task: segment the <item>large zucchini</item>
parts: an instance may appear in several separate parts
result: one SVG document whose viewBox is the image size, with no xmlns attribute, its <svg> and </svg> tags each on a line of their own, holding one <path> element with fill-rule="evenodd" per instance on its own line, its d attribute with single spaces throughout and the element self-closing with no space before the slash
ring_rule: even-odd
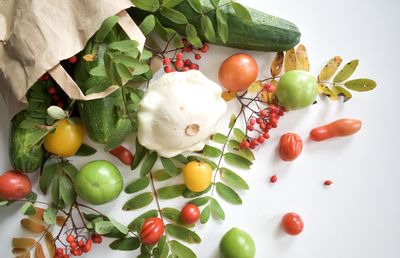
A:
<svg viewBox="0 0 400 258">
<path fill-rule="evenodd" d="M 30 135 L 35 131 L 41 129 L 24 129 L 20 127 L 21 122 L 25 120 L 28 116 L 28 112 L 24 110 L 15 115 L 11 121 L 10 130 L 9 154 L 11 163 L 14 169 L 23 172 L 33 172 L 39 169 L 44 159 L 45 152 L 40 142 L 33 146 L 29 146 L 29 143 L 28 143 Z"/>
<path fill-rule="evenodd" d="M 251 8 L 247 8 L 252 16 L 252 22 L 246 21 L 238 17 L 229 6 L 220 7 L 227 17 L 229 31 L 227 43 L 223 43 L 218 35 L 214 44 L 230 47 L 249 50 L 270 51 L 276 52 L 287 50 L 298 44 L 301 35 L 296 25 L 288 21 Z M 201 25 L 199 14 L 194 12 L 187 0 L 174 7 L 174 9 L 183 13 L 186 17 L 196 28 L 202 40 L 206 41 Z M 158 10 L 155 15 L 164 27 L 172 28 L 182 35 L 185 35 L 185 31 L 186 25 L 177 24 L 163 17 Z M 204 10 L 212 10 L 205 13 L 211 20 L 215 28 L 217 28 L 216 14 L 208 0 L 201 0 Z M 133 7 L 130 11 L 131 16 L 139 22 L 145 18 L 150 13 Z"/>
</svg>

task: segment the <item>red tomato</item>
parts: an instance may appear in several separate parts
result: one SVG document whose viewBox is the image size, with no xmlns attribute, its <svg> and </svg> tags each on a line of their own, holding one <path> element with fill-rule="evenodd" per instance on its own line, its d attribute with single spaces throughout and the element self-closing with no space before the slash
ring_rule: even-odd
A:
<svg viewBox="0 0 400 258">
<path fill-rule="evenodd" d="M 119 159 L 120 161 L 129 166 L 133 163 L 134 157 L 130 151 L 121 145 L 108 152 L 113 155 Z"/>
<path fill-rule="evenodd" d="M 150 218 L 146 219 L 141 229 L 141 231 L 140 236 L 143 243 L 147 245 L 151 245 L 157 243 L 164 233 L 164 226 L 163 222 L 160 218 L 154 217 L 155 218 Z"/>
<path fill-rule="evenodd" d="M 186 204 L 182 209 L 181 214 L 181 218 L 184 223 L 188 224 L 192 224 L 198 221 L 200 217 L 200 212 L 199 207 L 193 204 Z"/>
<path fill-rule="evenodd" d="M 302 152 L 303 144 L 301 137 L 296 134 L 292 133 L 288 133 L 281 136 L 279 144 L 279 155 L 282 160 L 287 161 L 292 161 L 298 157 L 301 153 Z"/>
<path fill-rule="evenodd" d="M 233 92 L 237 92 L 246 90 L 257 78 L 258 72 L 258 66 L 255 60 L 250 56 L 246 54 L 235 54 L 230 57 L 224 61 L 219 70 L 219 80 L 224 87 L 229 90 Z"/>
<path fill-rule="evenodd" d="M 281 224 L 282 229 L 288 234 L 291 235 L 296 235 L 300 234 L 303 231 L 304 225 L 302 218 L 297 214 L 292 212 L 286 214 L 282 217 Z"/>
<path fill-rule="evenodd" d="M 19 172 L 15 171 L 7 171 L 0 176 L 0 199 L 11 200 L 18 200 L 23 198 L 30 193 L 32 189 L 32 185 L 30 180 L 28 176 Z"/>
</svg>

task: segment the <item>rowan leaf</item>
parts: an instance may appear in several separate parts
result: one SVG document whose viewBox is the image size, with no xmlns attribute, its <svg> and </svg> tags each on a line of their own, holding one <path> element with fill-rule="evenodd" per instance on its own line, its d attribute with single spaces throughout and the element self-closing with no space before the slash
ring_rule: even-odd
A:
<svg viewBox="0 0 400 258">
<path fill-rule="evenodd" d="M 144 189 L 148 187 L 150 183 L 150 181 L 149 177 L 143 177 L 134 181 L 126 186 L 125 191 L 126 193 L 130 194 L 135 193 Z"/>
<path fill-rule="evenodd" d="M 186 157 L 181 154 L 178 155 L 171 158 L 172 159 L 180 163 L 185 165 L 186 163 L 187 165 L 188 161 Z M 179 167 L 178 169 L 178 173 L 180 173 L 179 171 Z"/>
<path fill-rule="evenodd" d="M 206 15 L 202 15 L 200 21 L 201 21 L 201 25 L 204 35 L 209 42 L 215 42 L 216 40 L 216 35 L 214 27 L 212 22 L 210 18 Z"/>
<path fill-rule="evenodd" d="M 171 8 L 176 6 L 183 2 L 185 0 L 163 0 L 162 2 L 162 6 Z"/>
<path fill-rule="evenodd" d="M 357 67 L 359 63 L 359 60 L 352 60 L 343 67 L 336 75 L 333 80 L 334 83 L 338 83 L 343 82 L 346 80 L 353 74 Z"/>
<path fill-rule="evenodd" d="M 310 66 L 306 49 L 304 45 L 301 44 L 297 47 L 296 52 L 296 69 L 299 70 L 309 71 L 310 70 Z"/>
<path fill-rule="evenodd" d="M 211 212 L 213 215 L 215 217 L 221 220 L 224 220 L 225 218 L 225 213 L 220 205 L 216 199 L 212 198 L 210 204 Z"/>
<path fill-rule="evenodd" d="M 56 216 L 56 224 L 61 227 L 65 222 L 66 220 L 66 218 L 62 216 Z"/>
<path fill-rule="evenodd" d="M 62 199 L 65 203 L 65 204 L 69 205 L 69 206 L 73 204 L 76 199 L 76 194 L 74 190 L 73 185 L 70 179 L 67 178 L 67 176 L 63 175 L 59 177 L 59 181 L 60 193 Z"/>
<path fill-rule="evenodd" d="M 12 241 L 12 247 L 14 248 L 18 248 L 29 249 L 33 247 L 36 243 L 36 240 L 31 238 L 13 238 Z"/>
<path fill-rule="evenodd" d="M 222 153 L 220 149 L 214 147 L 209 145 L 205 145 L 202 151 L 202 154 L 208 157 L 215 158 L 220 157 Z"/>
<path fill-rule="evenodd" d="M 252 17 L 250 13 L 247 8 L 240 4 L 241 3 L 235 2 L 231 2 L 231 6 L 232 6 L 234 10 L 236 15 L 240 18 L 246 21 L 252 22 Z"/>
<path fill-rule="evenodd" d="M 124 204 L 122 209 L 127 211 L 142 208 L 148 205 L 152 202 L 154 198 L 152 193 L 150 192 L 147 192 L 140 194 L 129 200 Z"/>
<path fill-rule="evenodd" d="M 246 135 L 245 134 L 242 130 L 238 128 L 234 128 L 233 130 L 233 134 L 236 141 L 241 142 L 245 139 Z"/>
<path fill-rule="evenodd" d="M 54 225 L 56 222 L 56 218 L 57 210 L 51 207 L 50 207 L 46 209 L 43 214 L 43 218 L 46 223 L 50 225 Z"/>
<path fill-rule="evenodd" d="M 217 27 L 218 34 L 222 42 L 225 43 L 228 41 L 229 34 L 229 30 L 226 13 L 219 8 L 217 10 L 216 8 Z"/>
<path fill-rule="evenodd" d="M 137 41 L 128 39 L 129 40 L 126 40 L 116 41 L 111 43 L 106 47 L 109 49 L 117 50 L 121 52 L 128 52 L 135 51 L 135 50 L 139 45 L 139 43 Z"/>
<path fill-rule="evenodd" d="M 200 196 L 210 191 L 212 187 L 211 183 L 204 191 L 198 192 L 194 192 L 190 191 L 187 187 L 183 192 L 183 196 L 186 198 L 192 198 Z"/>
<path fill-rule="evenodd" d="M 114 227 L 114 225 L 109 221 L 105 221 L 101 220 L 103 221 L 99 221 L 94 224 L 94 228 L 96 233 L 99 234 L 103 235 L 111 232 Z"/>
<path fill-rule="evenodd" d="M 210 198 L 209 196 L 203 196 L 205 197 L 200 197 L 192 200 L 188 203 L 196 204 L 195 205 L 200 207 L 207 204 L 209 202 Z"/>
<path fill-rule="evenodd" d="M 45 228 L 38 220 L 36 220 L 29 218 L 25 218 L 20 221 L 22 227 L 27 230 L 33 233 L 35 233 L 37 234 L 45 232 L 46 229 Z"/>
<path fill-rule="evenodd" d="M 261 81 L 256 81 L 252 83 L 251 83 L 247 90 L 248 93 L 257 93 L 263 89 L 263 86 Z"/>
<path fill-rule="evenodd" d="M 187 0 L 187 1 L 191 7 L 194 11 L 200 14 L 202 13 L 202 6 L 200 0 Z"/>
<path fill-rule="evenodd" d="M 145 159 L 141 167 L 140 172 L 140 176 L 143 177 L 145 176 L 151 171 L 155 164 L 157 160 L 158 154 L 157 156 L 157 152 L 153 152 L 155 151 L 151 152 L 150 152 L 148 156 Z"/>
<path fill-rule="evenodd" d="M 219 169 L 220 171 L 220 176 L 223 181 L 227 184 L 235 188 L 237 188 L 243 190 L 248 190 L 249 188 L 248 184 L 246 183 L 244 179 L 243 179 L 238 175 L 229 169 L 224 167 L 223 167 Z"/>
<path fill-rule="evenodd" d="M 344 88 L 340 86 L 333 86 L 332 89 L 332 96 L 334 96 L 337 100 L 339 96 L 343 97 L 343 102 L 345 102 L 352 98 L 352 94 L 347 90 Z"/>
<path fill-rule="evenodd" d="M 250 169 L 250 167 L 253 163 L 249 160 L 235 153 L 229 152 L 224 154 L 224 159 L 226 163 L 235 167 L 242 169 Z"/>
<path fill-rule="evenodd" d="M 184 14 L 174 9 L 166 7 L 161 7 L 159 10 L 162 16 L 177 24 L 187 24 L 188 22 Z"/>
<path fill-rule="evenodd" d="M 195 253 L 189 248 L 175 240 L 173 240 L 169 242 L 171 249 L 172 254 L 174 255 L 173 257 L 191 258 L 195 258 L 197 257 Z"/>
<path fill-rule="evenodd" d="M 345 82 L 344 86 L 349 89 L 355 91 L 361 92 L 370 91 L 374 89 L 377 85 L 375 81 L 370 79 L 362 78 L 360 79 L 356 79 Z"/>
<path fill-rule="evenodd" d="M 186 35 L 190 43 L 194 45 L 196 47 L 202 47 L 202 43 L 197 33 L 197 31 L 194 25 L 189 23 L 186 27 Z"/>
<path fill-rule="evenodd" d="M 177 197 L 182 196 L 183 192 L 186 188 L 187 187 L 183 184 L 178 184 L 180 185 L 176 185 L 168 186 L 164 187 L 157 190 L 158 196 L 161 199 L 172 199 Z"/>
<path fill-rule="evenodd" d="M 131 164 L 131 168 L 132 170 L 136 169 L 145 156 L 147 154 L 148 150 L 140 144 L 137 137 L 136 136 L 135 145 L 135 156 L 132 166 Z"/>
<path fill-rule="evenodd" d="M 228 126 L 229 128 L 233 128 L 237 120 L 237 116 L 234 114 L 232 114 L 230 118 L 230 121 Z"/>
<path fill-rule="evenodd" d="M 296 69 L 296 56 L 295 49 L 293 48 L 287 51 L 286 52 L 284 60 L 284 71 L 287 72 L 291 71 Z"/>
<path fill-rule="evenodd" d="M 14 248 L 13 247 L 12 252 L 13 255 L 19 257 L 17 256 L 25 255 L 25 253 L 30 252 L 27 249 L 23 248 Z"/>
<path fill-rule="evenodd" d="M 331 97 L 332 96 L 332 92 L 330 88 L 325 84 L 321 83 L 319 83 L 317 87 L 318 91 L 318 92 L 320 95 L 324 95 L 328 97 Z"/>
<path fill-rule="evenodd" d="M 242 201 L 240 197 L 233 189 L 226 185 L 220 182 L 216 183 L 216 190 L 219 195 L 225 200 L 233 204 L 242 204 Z"/>
<path fill-rule="evenodd" d="M 36 211 L 35 206 L 34 208 L 33 203 L 29 202 L 25 202 L 21 208 L 20 209 L 20 213 L 24 215 L 35 215 Z"/>
<path fill-rule="evenodd" d="M 128 234 L 129 229 L 125 226 L 120 223 L 114 219 L 110 217 L 108 217 L 109 220 L 116 229 L 123 234 Z"/>
<path fill-rule="evenodd" d="M 178 171 L 176 167 L 172 161 L 168 158 L 161 157 L 161 162 L 165 172 L 170 176 L 173 177 L 177 175 L 178 173 Z"/>
<path fill-rule="evenodd" d="M 211 209 L 209 205 L 207 206 L 201 211 L 200 220 L 201 224 L 203 224 L 207 223 L 210 217 Z"/>
<path fill-rule="evenodd" d="M 54 238 L 52 234 L 48 231 L 45 234 L 45 240 L 46 246 L 50 255 L 50 257 L 54 257 L 55 255 L 56 247 L 55 249 L 55 244 L 53 240 Z"/>
<path fill-rule="evenodd" d="M 168 224 L 165 227 L 166 232 L 170 235 L 176 238 L 186 242 L 189 243 L 200 243 L 201 241 L 201 239 L 199 235 L 192 231 L 184 227 L 178 225 Z"/>
<path fill-rule="evenodd" d="M 40 243 L 37 243 L 35 247 L 34 257 L 37 258 L 46 258 L 45 254 L 44 253 L 42 246 Z"/>
<path fill-rule="evenodd" d="M 221 144 L 225 144 L 227 142 L 228 138 L 227 136 L 219 133 L 217 133 L 211 136 L 211 140 L 217 143 Z"/>
<path fill-rule="evenodd" d="M 147 11 L 152 12 L 156 12 L 159 8 L 159 1 L 157 0 L 132 0 L 133 4 L 138 8 Z"/>
<path fill-rule="evenodd" d="M 318 81 L 326 81 L 330 79 L 337 70 L 340 65 L 342 62 L 342 60 L 340 56 L 336 56 L 330 60 L 323 68 L 318 76 Z"/>
<path fill-rule="evenodd" d="M 40 174 L 39 184 L 40 190 L 45 194 L 47 194 L 47 192 L 52 182 L 55 175 L 56 175 L 57 169 L 58 164 L 56 163 L 52 163 L 54 164 L 46 165 L 45 166 L 41 175 Z"/>
<path fill-rule="evenodd" d="M 282 52 L 277 52 L 272 62 L 270 67 L 270 71 L 272 76 L 275 77 L 279 76 L 282 70 L 283 66 L 284 57 L 284 53 Z"/>
<path fill-rule="evenodd" d="M 139 248 L 141 243 L 141 242 L 138 238 L 134 237 L 128 237 L 126 238 L 118 239 L 112 242 L 109 246 L 112 250 L 129 251 L 135 250 Z"/>
<path fill-rule="evenodd" d="M 111 150 L 117 147 L 122 144 L 122 143 L 129 134 L 133 131 L 133 127 L 131 122 L 130 119 L 124 118 L 119 118 L 117 122 L 113 133 L 105 145 L 104 150 L 107 151 Z"/>
<path fill-rule="evenodd" d="M 82 144 L 78 150 L 74 155 L 77 156 L 90 156 L 96 153 L 97 151 L 96 149 L 86 144 Z"/>
<path fill-rule="evenodd" d="M 118 23 L 119 18 L 116 16 L 111 16 L 104 20 L 104 21 L 101 26 L 97 32 L 95 36 L 95 41 L 101 43 L 99 42 L 103 42 L 107 36 L 111 31 L 114 26 Z"/>
</svg>

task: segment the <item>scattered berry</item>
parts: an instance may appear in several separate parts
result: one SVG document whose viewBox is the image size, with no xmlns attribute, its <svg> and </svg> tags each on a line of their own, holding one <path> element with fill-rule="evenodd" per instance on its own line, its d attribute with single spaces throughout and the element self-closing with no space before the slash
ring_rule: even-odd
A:
<svg viewBox="0 0 400 258">
<path fill-rule="evenodd" d="M 59 100 L 56 104 L 57 106 L 63 109 L 65 105 L 64 102 L 60 101 Z"/>
<path fill-rule="evenodd" d="M 50 95 L 52 95 L 56 94 L 57 91 L 56 90 L 54 87 L 49 87 L 48 86 L 47 91 Z"/>
<path fill-rule="evenodd" d="M 76 56 L 71 56 L 73 57 L 68 58 L 68 62 L 71 64 L 72 64 L 76 63 L 78 59 L 77 58 Z"/>
<path fill-rule="evenodd" d="M 324 183 L 325 186 L 330 186 L 333 182 L 330 180 L 325 180 Z"/>
<path fill-rule="evenodd" d="M 208 52 L 209 48 L 210 47 L 206 44 L 203 44 L 203 47 L 199 50 L 203 53 L 204 53 Z"/>
<path fill-rule="evenodd" d="M 195 58 L 196 60 L 200 60 L 201 59 L 201 55 L 199 54 L 195 54 Z"/>
<path fill-rule="evenodd" d="M 47 73 L 43 75 L 38 79 L 41 81 L 46 81 L 50 79 L 50 77 Z"/>
<path fill-rule="evenodd" d="M 277 182 L 277 178 L 278 179 L 276 175 L 274 175 L 270 177 L 270 182 L 273 183 Z"/>
</svg>

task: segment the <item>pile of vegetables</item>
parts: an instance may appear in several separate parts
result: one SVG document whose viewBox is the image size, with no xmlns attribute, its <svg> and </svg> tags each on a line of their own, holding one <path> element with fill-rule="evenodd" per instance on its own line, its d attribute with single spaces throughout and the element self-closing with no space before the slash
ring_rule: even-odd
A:
<svg viewBox="0 0 400 258">
<path fill-rule="evenodd" d="M 182 242 L 192 244 L 201 242 L 201 238 L 193 228 L 198 221 L 204 225 L 211 217 L 223 221 L 226 215 L 220 201 L 241 205 L 242 199 L 236 190 L 248 190 L 249 186 L 236 170 L 250 169 L 255 159 L 253 150 L 267 142 L 271 133 L 286 112 L 303 108 L 316 103 L 318 95 L 346 101 L 352 97 L 350 91 L 368 91 L 376 87 L 376 83 L 369 79 L 348 80 L 358 65 L 358 60 L 351 61 L 329 82 L 341 64 L 342 59 L 336 56 L 326 65 L 317 78 L 310 74 L 306 48 L 302 45 L 295 48 L 300 39 L 300 32 L 293 23 L 243 6 L 236 1 L 202 0 L 148 0 L 132 0 L 135 6 L 128 11 L 147 38 L 145 49 L 141 51 L 134 40 L 130 40 L 120 27 L 116 16 L 108 17 L 82 52 L 62 63 L 85 94 L 100 92 L 112 85 L 119 86 L 118 90 L 100 100 L 76 101 L 68 98 L 46 73 L 27 93 L 28 106 L 11 120 L 10 147 L 10 158 L 13 169 L 0 176 L 0 204 L 24 203 L 20 210 L 26 217 L 20 221 L 22 227 L 38 235 L 37 238 L 13 238 L 13 255 L 27 258 L 32 250 L 36 257 L 46 257 L 41 243 L 45 241 L 50 257 L 64 258 L 90 252 L 93 244 L 100 244 L 103 237 L 114 238 L 109 248 L 126 251 L 137 250 L 138 257 L 196 257 L 195 253 Z M 209 50 L 209 43 L 242 49 L 277 52 L 271 67 L 271 77 L 258 80 L 258 63 L 248 54 L 236 54 L 226 59 L 220 66 L 219 81 L 223 87 L 205 77 L 199 70 L 199 66 L 184 55 L 193 55 L 197 61 Z M 233 228 L 222 237 L 220 247 L 222 257 L 229 258 L 235 257 L 252 258 L 256 252 L 254 241 L 243 229 Z M 73 156 L 90 156 L 98 151 L 83 143 L 85 133 L 94 142 L 104 144 L 104 149 L 138 174 L 138 178 L 132 182 L 125 182 L 117 166 L 106 160 L 92 160 L 78 170 L 68 159 Z M 121 208 L 126 212 L 145 207 L 154 202 L 158 209 L 145 211 L 128 225 L 124 225 L 93 207 L 115 200 L 123 190 L 128 194 L 134 194 Z M 361 122 L 353 119 L 343 119 L 312 130 L 310 136 L 312 140 L 319 141 L 338 136 L 349 136 L 361 129 Z M 299 134 L 291 133 L 282 136 L 279 145 L 279 155 L 283 161 L 292 162 L 300 155 L 304 144 Z M 290 235 L 300 234 L 303 229 L 303 220 L 297 213 L 289 213 L 282 217 L 282 229 Z M 241 108 L 238 113 L 232 115 L 227 132 L 216 132 L 217 123 L 226 112 L 227 102 L 235 100 Z M 51 193 L 51 203 L 38 201 L 30 180 L 24 173 L 39 171 L 39 189 L 45 195 Z M 160 206 L 159 199 L 186 198 L 186 204 L 180 209 Z M 165 73 L 159 80 L 152 81 L 155 60 L 162 61 Z M 183 184 L 170 184 L 161 188 L 155 187 L 155 183 L 182 176 Z M 130 134 L 135 134 L 135 150 L 130 150 L 122 145 Z M 155 170 L 157 160 L 162 165 L 162 170 Z M 161 50 L 155 42 L 162 42 L 166 46 Z M 238 122 L 242 116 L 245 123 L 244 128 Z M 278 181 L 275 175 L 271 183 Z"/>
</svg>

